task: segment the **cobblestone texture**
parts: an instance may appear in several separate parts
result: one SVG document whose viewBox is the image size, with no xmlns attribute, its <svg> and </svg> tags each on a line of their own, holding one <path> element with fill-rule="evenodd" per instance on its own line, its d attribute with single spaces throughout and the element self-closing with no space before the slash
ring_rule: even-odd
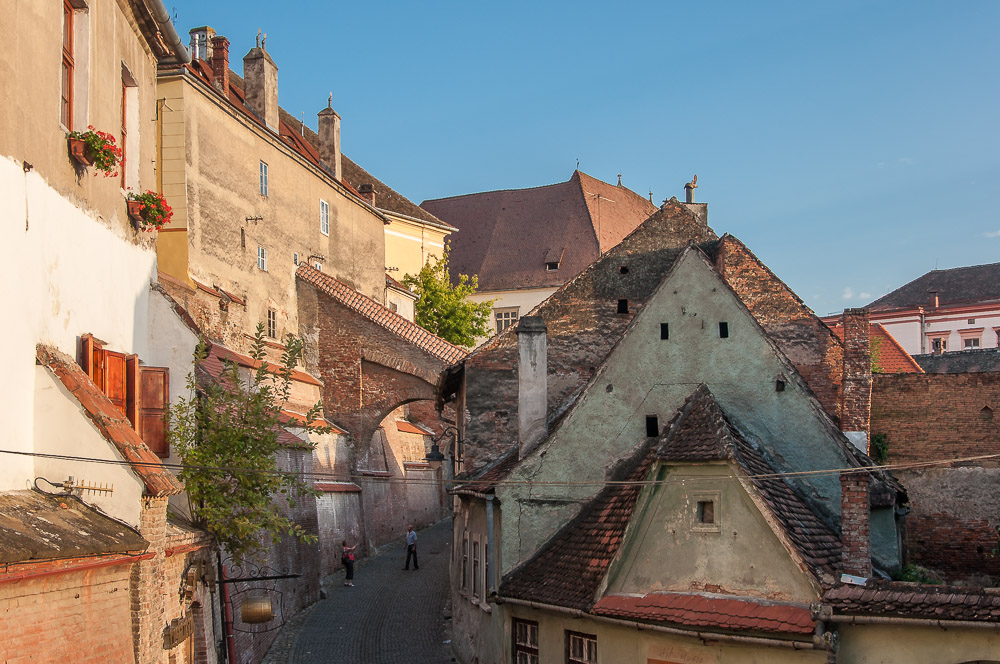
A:
<svg viewBox="0 0 1000 664">
<path fill-rule="evenodd" d="M 293 617 L 285 626 L 264 660 L 264 664 L 394 664 L 401 661 L 410 664 L 441 664 L 454 661 L 447 641 L 450 637 L 450 610 L 448 606 L 448 575 L 452 521 L 447 519 L 418 533 L 420 571 L 404 571 L 405 552 L 402 540 L 395 546 L 382 547 L 382 553 L 358 562 L 353 587 L 343 586 L 343 572 L 326 577 L 322 582 L 328 596 Z"/>
</svg>

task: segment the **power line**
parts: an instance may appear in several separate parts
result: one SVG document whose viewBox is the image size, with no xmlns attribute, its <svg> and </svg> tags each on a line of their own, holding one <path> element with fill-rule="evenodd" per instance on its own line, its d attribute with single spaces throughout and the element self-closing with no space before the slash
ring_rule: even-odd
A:
<svg viewBox="0 0 1000 664">
<path fill-rule="evenodd" d="M 319 471 L 307 472 L 258 469 L 237 467 L 211 466 L 157 462 L 133 462 L 121 460 L 0 449 L 0 454 L 6 454 L 78 462 L 120 466 L 164 468 L 178 470 L 299 477 L 304 480 L 308 479 L 340 482 L 373 481 L 420 485 L 437 485 L 444 482 L 459 487 L 532 486 L 652 486 L 692 482 L 740 479 L 773 480 L 785 478 L 869 472 L 884 470 L 901 470 L 941 466 L 1000 458 L 1000 454 L 994 454 L 929 461 L 858 467 L 741 475 L 729 474 L 658 480 L 597 480 L 561 481 L 449 479 L 445 480 L 356 474 L 348 476 L 346 481 L 342 475 Z"/>
</svg>

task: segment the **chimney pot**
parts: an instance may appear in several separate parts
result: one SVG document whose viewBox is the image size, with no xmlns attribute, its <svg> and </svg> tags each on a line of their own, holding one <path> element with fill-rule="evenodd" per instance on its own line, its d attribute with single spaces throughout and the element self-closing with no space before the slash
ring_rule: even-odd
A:
<svg viewBox="0 0 1000 664">
<path fill-rule="evenodd" d="M 519 434 L 519 459 L 523 457 L 547 436 L 547 331 L 544 320 L 538 316 L 526 316 L 520 318 L 515 329 L 518 336 L 519 357 L 518 370 L 518 412 Z"/>
<path fill-rule="evenodd" d="M 869 488 L 870 476 L 867 471 L 852 473 L 844 473 L 840 474 L 841 488 L 841 530 L 842 550 L 841 569 L 845 573 L 867 578 L 872 576 L 870 525 L 870 497 Z"/>
<path fill-rule="evenodd" d="M 207 25 L 189 30 L 190 40 L 190 51 L 193 59 L 200 59 L 206 61 L 211 61 L 213 52 L 212 40 L 216 34 L 215 30 Z"/>
<path fill-rule="evenodd" d="M 329 105 L 318 113 L 318 132 L 319 142 L 318 149 L 321 161 L 331 170 L 338 181 L 342 181 L 341 130 L 341 118 L 332 108 L 332 96 Z"/>
<path fill-rule="evenodd" d="M 697 175 L 694 175 L 692 181 L 685 184 L 685 189 L 686 203 L 695 203 L 694 190 L 698 187 L 697 182 Z"/>
<path fill-rule="evenodd" d="M 262 46 L 251 49 L 243 59 L 244 82 L 245 88 L 244 92 L 247 106 L 260 118 L 271 131 L 278 132 L 279 115 L 278 104 L 278 83 L 277 76 L 278 68 L 270 56 Z"/>
</svg>

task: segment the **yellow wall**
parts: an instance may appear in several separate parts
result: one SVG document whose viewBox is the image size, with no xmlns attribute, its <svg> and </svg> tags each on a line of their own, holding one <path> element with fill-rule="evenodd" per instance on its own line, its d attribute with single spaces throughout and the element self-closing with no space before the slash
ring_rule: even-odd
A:
<svg viewBox="0 0 1000 664">
<path fill-rule="evenodd" d="M 1000 629 L 966 629 L 877 625 L 842 625 L 839 630 L 841 645 L 837 660 L 839 664 L 955 664 L 980 661 L 1000 661 Z"/>
<path fill-rule="evenodd" d="M 399 269 L 391 273 L 400 282 L 405 275 L 416 275 L 427 261 L 433 256 L 442 255 L 445 239 L 451 232 L 428 224 L 424 224 L 387 213 L 391 221 L 385 228 L 385 267 Z"/>
</svg>

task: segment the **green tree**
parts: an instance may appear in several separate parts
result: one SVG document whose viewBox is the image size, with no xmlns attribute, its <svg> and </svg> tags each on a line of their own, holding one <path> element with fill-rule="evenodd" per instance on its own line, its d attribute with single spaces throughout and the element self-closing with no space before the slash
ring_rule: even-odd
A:
<svg viewBox="0 0 1000 664">
<path fill-rule="evenodd" d="M 186 487 L 193 517 L 237 560 L 262 550 L 267 539 L 277 543 L 286 534 L 305 542 L 315 542 L 317 538 L 280 512 L 280 501 L 290 506 L 314 491 L 298 474 L 281 472 L 277 466 L 278 438 L 281 425 L 278 414 L 290 395 L 292 371 L 302 355 L 302 340 L 288 338 L 280 367 L 269 366 L 265 361 L 264 325 L 260 323 L 255 334 L 251 356 L 261 364 L 244 377 L 236 363 L 225 360 L 222 375 L 213 379 L 202 370 L 209 348 L 203 340 L 195 350 L 195 369 L 186 377 L 190 397 L 180 399 L 168 412 L 169 438 L 185 465 L 179 474 Z M 319 415 L 321 406 L 318 402 L 305 417 L 305 422 L 313 422 Z M 308 431 L 323 432 L 328 428 L 305 426 Z"/>
<path fill-rule="evenodd" d="M 448 266 L 450 248 L 446 246 L 441 256 L 426 263 L 417 275 L 406 275 L 402 282 L 417 294 L 419 298 L 415 305 L 415 320 L 417 324 L 458 346 L 472 347 L 477 337 L 487 336 L 491 331 L 489 324 L 493 300 L 480 303 L 473 302 L 469 298 L 478 288 L 477 276 L 460 275 L 457 284 L 452 283 Z"/>
</svg>

